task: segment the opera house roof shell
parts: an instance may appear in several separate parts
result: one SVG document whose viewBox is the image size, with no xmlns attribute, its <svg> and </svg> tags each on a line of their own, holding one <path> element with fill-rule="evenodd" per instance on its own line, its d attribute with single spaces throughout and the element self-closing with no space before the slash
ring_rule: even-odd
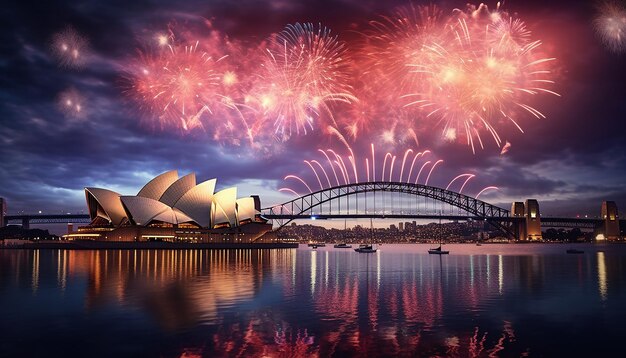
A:
<svg viewBox="0 0 626 358">
<path fill-rule="evenodd" d="M 140 190 L 136 196 L 125 196 L 107 189 L 95 188 L 85 188 L 86 199 L 90 217 L 93 223 L 100 219 L 113 226 L 130 225 L 146 226 L 154 222 L 161 222 L 176 225 L 186 223 L 195 224 L 203 228 L 236 227 L 248 221 L 254 221 L 259 212 L 260 203 L 258 197 L 248 197 L 237 199 L 237 190 L 235 186 L 215 193 L 216 179 L 211 179 L 197 184 L 194 172 L 180 178 L 176 169 L 164 173 L 151 180 Z"/>
</svg>

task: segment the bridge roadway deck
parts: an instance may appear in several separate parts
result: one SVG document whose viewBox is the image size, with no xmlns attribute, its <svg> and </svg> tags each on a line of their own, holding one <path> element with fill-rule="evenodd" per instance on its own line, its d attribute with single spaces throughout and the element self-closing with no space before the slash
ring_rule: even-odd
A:
<svg viewBox="0 0 626 358">
<path fill-rule="evenodd" d="M 391 214 L 325 214 L 313 215 L 267 214 L 262 216 L 268 219 L 284 220 L 293 219 L 308 219 L 321 220 L 344 219 L 367 219 L 371 218 L 388 219 L 426 219 L 459 220 L 489 221 L 508 222 L 517 222 L 525 220 L 525 217 L 484 217 L 468 215 L 449 215 L 427 214 Z M 543 227 L 570 227 L 591 228 L 601 224 L 603 220 L 599 218 L 573 218 L 551 217 L 542 217 L 541 222 Z M 620 227 L 626 227 L 626 220 L 620 220 Z"/>
<path fill-rule="evenodd" d="M 454 220 L 470 220 L 481 221 L 486 219 L 478 216 L 456 215 L 419 214 L 330 214 L 308 215 L 302 214 L 298 215 L 280 214 L 264 214 L 263 217 L 267 219 L 285 220 L 286 219 L 307 219 L 320 220 L 343 219 L 367 219 L 371 218 L 386 219 L 431 219 Z M 524 218 L 510 218 L 487 218 L 487 220 L 509 221 L 507 222 L 517 221 Z"/>
<path fill-rule="evenodd" d="M 372 218 L 385 219 L 427 219 L 458 220 L 472 220 L 477 221 L 488 220 L 496 220 L 502 222 L 513 222 L 525 219 L 524 218 L 512 217 L 488 218 L 466 215 L 448 215 L 426 214 L 391 214 L 343 214 L 297 215 L 279 214 L 265 215 L 262 216 L 268 219 L 284 220 L 287 219 L 312 219 L 321 220 L 344 219 L 368 219 Z M 11 223 L 20 224 L 27 222 L 31 224 L 74 223 L 90 223 L 90 216 L 86 214 L 27 214 L 23 215 L 14 215 L 4 216 L 5 226 Z M 602 219 L 598 218 L 573 218 L 551 217 L 541 217 L 542 227 L 567 227 L 592 228 L 602 223 Z M 626 220 L 620 220 L 620 227 L 626 228 Z"/>
</svg>

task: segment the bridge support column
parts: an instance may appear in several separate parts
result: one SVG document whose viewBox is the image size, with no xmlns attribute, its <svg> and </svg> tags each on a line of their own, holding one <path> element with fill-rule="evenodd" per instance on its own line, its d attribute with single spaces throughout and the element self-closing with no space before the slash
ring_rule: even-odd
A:
<svg viewBox="0 0 626 358">
<path fill-rule="evenodd" d="M 29 218 L 23 218 L 22 221 L 22 229 L 28 230 L 29 228 L 30 230 L 30 223 Z"/>
<path fill-rule="evenodd" d="M 613 201 L 603 201 L 601 209 L 601 216 L 603 220 L 602 231 L 601 232 L 606 240 L 618 240 L 620 237 L 620 230 L 618 213 L 617 204 Z"/>
<path fill-rule="evenodd" d="M 513 202 L 512 205 L 510 215 L 514 218 L 520 218 L 512 222 L 512 228 L 515 235 L 515 239 L 519 241 L 527 240 L 526 229 L 525 211 L 524 209 L 525 207 L 523 202 Z"/>
<path fill-rule="evenodd" d="M 7 213 L 7 204 L 5 199 L 4 198 L 0 198 L 0 227 L 5 227 L 7 224 L 7 222 L 5 222 L 5 217 Z"/>
<path fill-rule="evenodd" d="M 539 208 L 538 201 L 534 199 L 527 199 L 524 204 L 524 211 L 526 231 L 526 235 L 527 239 L 533 241 L 542 240 L 541 224 L 540 217 L 540 212 Z"/>
</svg>

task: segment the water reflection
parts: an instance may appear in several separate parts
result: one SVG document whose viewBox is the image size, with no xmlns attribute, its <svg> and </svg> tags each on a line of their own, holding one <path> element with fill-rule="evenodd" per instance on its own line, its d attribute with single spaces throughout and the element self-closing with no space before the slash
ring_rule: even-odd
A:
<svg viewBox="0 0 626 358">
<path fill-rule="evenodd" d="M 311 251 L 311 259 L 310 257 L 311 265 L 310 279 L 311 287 L 311 293 L 314 294 L 315 292 L 315 286 L 317 279 L 317 251 Z"/>
<path fill-rule="evenodd" d="M 602 300 L 606 300 L 607 296 L 607 277 L 605 259 L 604 252 L 597 252 L 597 257 L 598 265 L 597 263 L 598 279 L 598 283 L 600 296 Z"/>
<path fill-rule="evenodd" d="M 498 255 L 498 282 L 499 294 L 502 295 L 504 281 L 503 266 L 503 259 L 502 255 Z"/>
<path fill-rule="evenodd" d="M 32 274 L 31 285 L 33 294 L 36 294 L 39 286 L 39 250 L 34 250 L 33 254 L 32 265 Z"/>
<path fill-rule="evenodd" d="M 461 338 L 457 336 L 449 337 L 444 340 L 447 347 L 446 354 L 448 356 L 456 357 L 460 356 L 465 357 L 482 357 L 480 356 L 497 357 L 501 355 L 499 353 L 505 349 L 505 344 L 515 342 L 515 333 L 510 322 L 504 321 L 501 333 L 497 341 L 490 348 L 487 338 L 488 332 L 481 331 L 479 327 L 475 327 L 471 336 Z"/>
<path fill-rule="evenodd" d="M 6 338 L 11 341 L 33 330 L 49 331 L 53 343 L 99 328 L 122 340 L 118 345 L 125 346 L 149 347 L 151 355 L 170 356 L 300 356 L 304 355 L 337 356 L 384 355 L 469 356 L 523 355 L 530 350 L 547 356 L 557 350 L 533 339 L 534 333 L 548 325 L 568 339 L 581 339 L 566 329 L 569 325 L 582 323 L 592 332 L 596 315 L 604 309 L 615 309 L 602 322 L 602 328 L 622 322 L 626 314 L 622 305 L 610 304 L 624 298 L 620 290 L 626 283 L 621 267 L 626 263 L 626 254 L 596 252 L 585 257 L 538 251 L 508 254 L 503 249 L 483 248 L 492 251 L 460 253 L 444 257 L 425 254 L 425 250 L 387 245 L 372 256 L 332 249 L 266 250 L 121 250 L 99 251 L 45 250 L 6 250 L 0 252 L 0 315 L 4 318 L 0 328 L 11 326 Z M 117 355 L 116 345 L 106 345 L 101 354 L 112 356 Z M 0 345 L 0 356 L 14 355 L 17 351 Z M 30 347 L 29 355 L 41 355 L 48 347 Z M 55 309 L 42 309 L 52 301 Z M 528 314 L 535 318 L 531 321 L 522 318 Z M 604 305 L 598 307 L 598 292 Z"/>
</svg>

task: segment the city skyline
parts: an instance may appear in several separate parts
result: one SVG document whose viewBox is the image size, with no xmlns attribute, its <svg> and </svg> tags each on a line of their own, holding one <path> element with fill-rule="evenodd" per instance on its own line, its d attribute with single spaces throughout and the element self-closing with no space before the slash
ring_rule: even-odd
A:
<svg viewBox="0 0 626 358">
<path fill-rule="evenodd" d="M 178 29 L 192 29 L 208 36 L 206 21 L 233 40 L 259 44 L 291 23 L 322 23 L 350 47 L 358 47 L 358 33 L 367 28 L 368 22 L 393 13 L 395 8 L 409 4 L 406 0 L 383 4 L 345 1 L 291 3 L 282 1 L 202 4 L 192 2 L 182 6 L 147 1 L 124 9 L 124 4 L 88 2 L 77 4 L 54 3 L 39 5 L 40 11 L 33 13 L 25 3 L 8 5 L 6 22 L 13 31 L 3 32 L 2 93 L 0 155 L 3 159 L 0 197 L 7 199 L 9 212 L 54 213 L 85 211 L 84 187 L 107 187 L 126 195 L 135 195 L 146 180 L 174 168 L 184 174 L 196 171 L 202 180 L 218 177 L 224 186 L 238 186 L 242 195 L 260 195 L 264 207 L 291 199 L 290 194 L 277 191 L 294 183 L 282 179 L 291 173 L 305 178 L 310 183 L 318 182 L 303 160 L 320 159 L 318 149 L 334 148 L 346 158 L 350 154 L 337 136 L 328 135 L 323 128 L 283 141 L 269 141 L 262 153 L 249 145 L 218 140 L 210 128 L 191 133 L 147 127 L 137 104 L 125 96 L 124 68 L 149 37 L 175 23 Z M 562 97 L 537 97 L 530 101 L 545 113 L 546 119 L 522 118 L 523 135 L 510 124 L 499 133 L 503 140 L 513 143 L 506 152 L 488 138 L 474 154 L 465 143 L 442 141 L 436 124 L 420 135 L 418 144 L 410 140 L 389 139 L 384 130 L 397 133 L 391 119 L 382 132 L 365 124 L 364 134 L 352 139 L 344 128 L 340 128 L 360 162 L 369 157 L 372 143 L 376 146 L 378 161 L 388 152 L 398 156 L 398 163 L 407 149 L 416 151 L 432 150 L 434 159 L 444 160 L 433 174 L 431 185 L 443 187 L 458 174 L 471 173 L 477 176 L 466 189 L 471 196 L 490 184 L 500 188 L 481 197 L 484 201 L 504 207 L 527 198 L 537 198 L 545 215 L 599 215 L 602 200 L 615 200 L 618 207 L 626 205 L 626 187 L 622 186 L 626 171 L 626 145 L 623 121 L 626 75 L 622 63 L 624 57 L 604 47 L 594 32 L 593 20 L 596 9 L 592 3 L 571 5 L 565 2 L 510 2 L 505 9 L 523 19 L 531 33 L 542 41 L 542 47 L 556 57 L 555 89 Z M 61 66 L 50 47 L 57 34 L 70 26 L 88 39 L 89 55 L 78 69 Z M 58 100 L 78 93 L 85 102 L 84 115 L 69 115 L 59 109 Z M 465 1 L 437 2 L 441 9 L 465 8 Z"/>
</svg>

